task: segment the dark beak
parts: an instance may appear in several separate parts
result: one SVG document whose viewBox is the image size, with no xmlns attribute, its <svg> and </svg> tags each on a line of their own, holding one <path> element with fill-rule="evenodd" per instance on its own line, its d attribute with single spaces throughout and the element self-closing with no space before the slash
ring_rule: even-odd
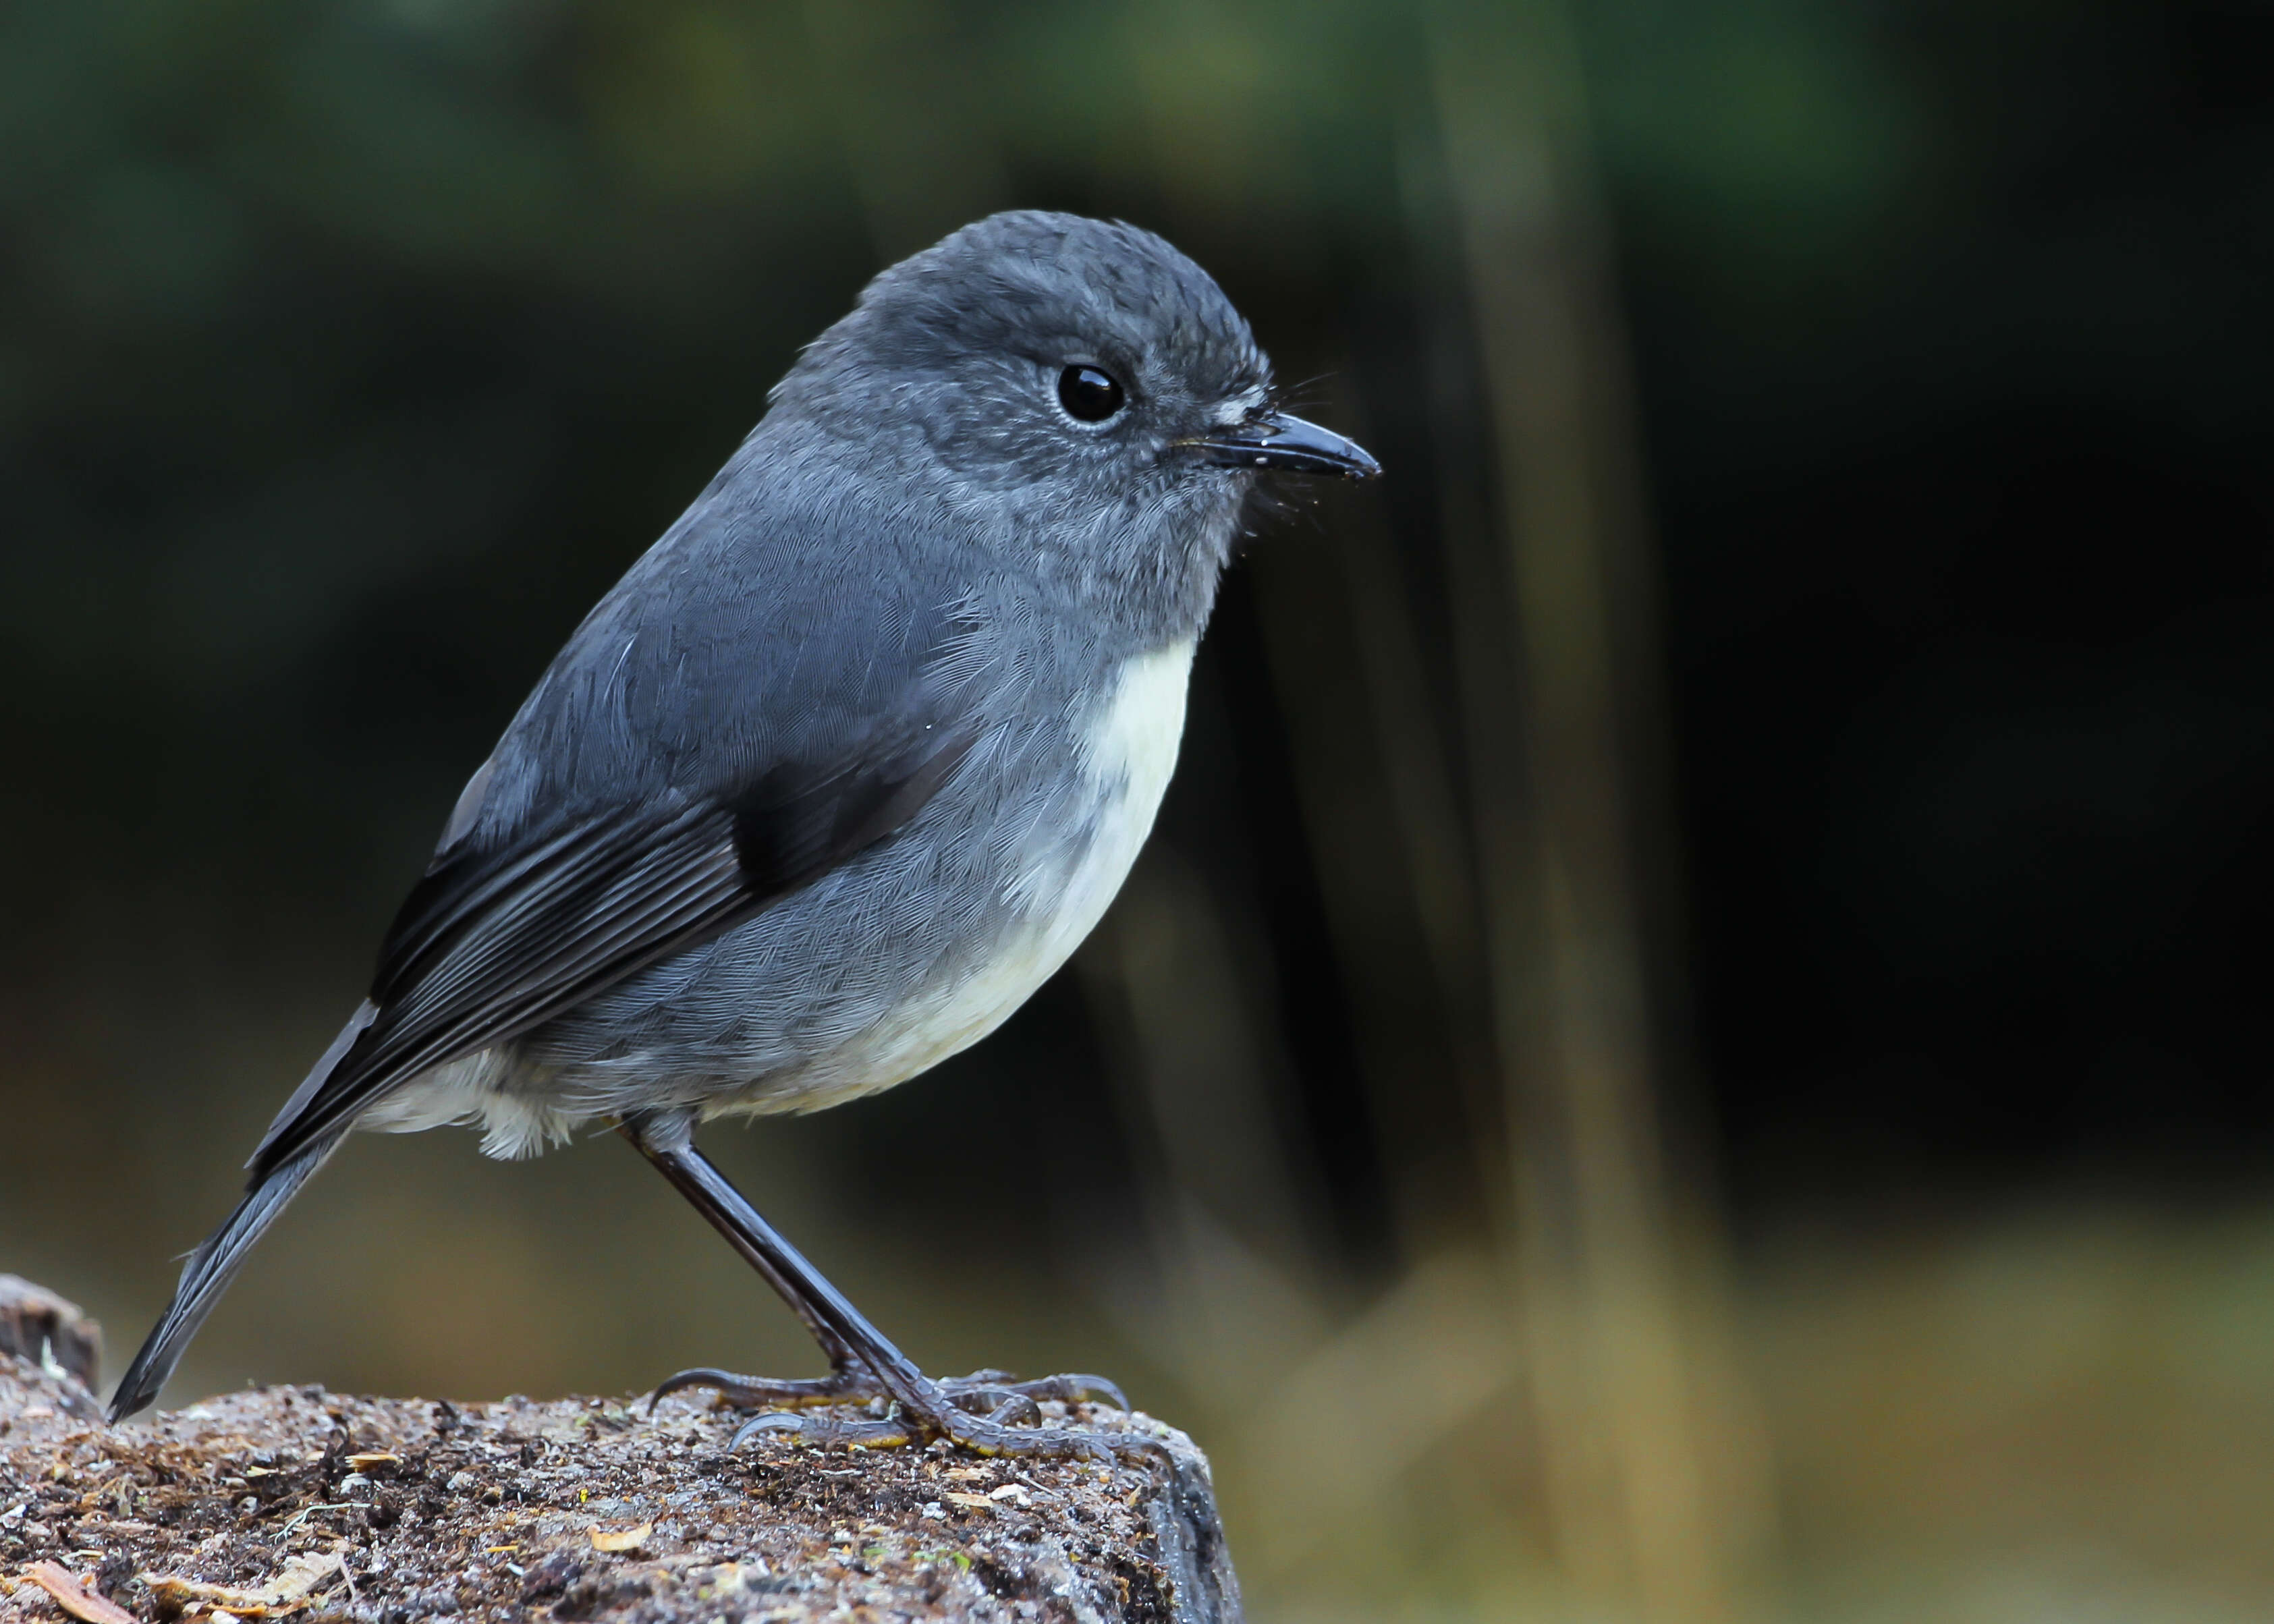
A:
<svg viewBox="0 0 2274 1624">
<path fill-rule="evenodd" d="M 1262 470 L 1360 479 L 1379 476 L 1380 465 L 1371 455 L 1348 439 L 1301 418 L 1280 413 L 1269 413 L 1245 424 L 1178 442 L 1198 451 L 1204 460 L 1217 466 Z"/>
</svg>

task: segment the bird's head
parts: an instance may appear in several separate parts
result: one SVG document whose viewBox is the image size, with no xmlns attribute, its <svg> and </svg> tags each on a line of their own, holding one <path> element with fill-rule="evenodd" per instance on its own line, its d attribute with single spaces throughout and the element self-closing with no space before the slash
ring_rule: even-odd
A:
<svg viewBox="0 0 2274 1624">
<path fill-rule="evenodd" d="M 775 391 L 776 408 L 817 425 L 857 451 L 869 474 L 957 514 L 964 530 L 1008 551 L 1028 550 L 1042 568 L 1088 594 L 1101 592 L 1176 616 L 1204 616 L 1254 476 L 1268 471 L 1367 478 L 1380 470 L 1356 444 L 1277 408 L 1268 361 L 1241 316 L 1207 273 L 1159 237 L 1131 226 L 1027 210 L 984 218 L 876 276 L 852 312 L 814 342 Z"/>
</svg>

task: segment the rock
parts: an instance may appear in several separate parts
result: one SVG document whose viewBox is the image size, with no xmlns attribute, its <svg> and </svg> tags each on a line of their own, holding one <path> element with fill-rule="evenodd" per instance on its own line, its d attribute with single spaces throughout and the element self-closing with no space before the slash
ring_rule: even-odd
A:
<svg viewBox="0 0 2274 1624">
<path fill-rule="evenodd" d="M 47 1362 L 74 1378 L 82 1388 L 92 1389 L 100 1383 L 102 1335 L 98 1323 L 84 1317 L 76 1304 L 13 1274 L 0 1274 L 0 1353 L 11 1354 L 37 1365 Z"/>
<path fill-rule="evenodd" d="M 729 1454 L 736 1417 L 676 1395 L 648 1413 L 630 1397 L 470 1403 L 351 1397 L 312 1387 L 248 1390 L 111 1429 L 93 1419 L 79 1382 L 40 1369 L 34 1359 L 0 1362 L 0 1624 L 63 1624 L 64 1611 L 26 1572 L 50 1560 L 141 1620 L 287 1617 L 300 1624 L 411 1624 L 423 1619 L 778 1624 L 839 1615 L 968 1620 L 1065 1620 L 1088 1624 L 1236 1624 L 1241 1609 L 1204 1459 L 1185 1435 L 1143 1417 L 1084 1406 L 1070 1424 L 1147 1432 L 1163 1440 L 1163 1460 L 1120 1462 L 987 1461 L 945 1448 L 827 1454 L 769 1435 Z"/>
</svg>

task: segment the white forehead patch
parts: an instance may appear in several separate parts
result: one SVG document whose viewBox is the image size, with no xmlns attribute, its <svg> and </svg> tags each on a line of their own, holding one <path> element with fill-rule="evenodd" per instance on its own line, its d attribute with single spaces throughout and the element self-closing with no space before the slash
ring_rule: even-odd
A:
<svg viewBox="0 0 2274 1624">
<path fill-rule="evenodd" d="M 1266 392 L 1260 385 L 1251 387 L 1227 399 L 1216 419 L 1217 426 L 1230 428 L 1242 425 L 1268 399 Z"/>
</svg>

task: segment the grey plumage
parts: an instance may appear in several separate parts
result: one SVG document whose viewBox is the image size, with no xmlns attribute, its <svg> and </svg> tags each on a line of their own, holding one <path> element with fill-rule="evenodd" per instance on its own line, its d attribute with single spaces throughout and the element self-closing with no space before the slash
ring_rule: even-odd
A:
<svg viewBox="0 0 2274 1624">
<path fill-rule="evenodd" d="M 998 214 L 881 274 L 773 389 L 769 413 L 690 508 L 585 619 L 466 788 L 429 868 L 389 931 L 369 998 L 278 1116 L 254 1158 L 246 1200 L 190 1263 L 175 1303 L 114 1397 L 114 1416 L 147 1404 L 253 1241 L 350 1125 L 408 1128 L 478 1117 L 493 1154 L 526 1154 L 592 1116 L 808 1109 L 894 1084 L 986 1034 L 1073 950 L 1123 878 L 1173 763 L 1190 651 L 1207 619 L 1254 464 L 1318 457 L 1370 472 L 1356 447 L 1269 410 L 1269 367 L 1243 320 L 1199 267 L 1149 233 L 1059 214 Z M 1065 369 L 1088 365 L 1107 373 L 1127 406 L 1093 424 L 1058 402 Z"/>
</svg>

